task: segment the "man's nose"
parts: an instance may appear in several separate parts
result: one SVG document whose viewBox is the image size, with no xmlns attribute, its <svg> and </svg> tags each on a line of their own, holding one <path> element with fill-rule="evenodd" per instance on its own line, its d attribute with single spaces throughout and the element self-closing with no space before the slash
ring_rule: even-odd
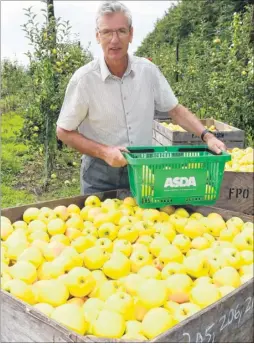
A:
<svg viewBox="0 0 254 344">
<path fill-rule="evenodd" d="M 111 42 L 119 41 L 118 33 L 115 31 L 112 32 L 112 37 Z"/>
</svg>

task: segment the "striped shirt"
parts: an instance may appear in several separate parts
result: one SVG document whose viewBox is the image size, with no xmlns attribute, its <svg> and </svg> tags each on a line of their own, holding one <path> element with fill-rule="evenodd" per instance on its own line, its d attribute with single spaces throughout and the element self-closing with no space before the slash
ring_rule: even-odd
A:
<svg viewBox="0 0 254 344">
<path fill-rule="evenodd" d="M 155 110 L 163 112 L 169 111 L 177 105 L 178 101 L 166 79 L 160 71 L 159 68 L 147 59 L 128 55 L 128 66 L 122 78 L 112 75 L 105 62 L 104 58 L 96 59 L 77 70 L 72 77 L 68 85 L 60 114 L 57 123 L 58 126 L 68 131 L 77 130 L 87 138 L 102 144 L 113 146 L 129 146 L 152 145 L 152 133 L 153 121 Z"/>
</svg>

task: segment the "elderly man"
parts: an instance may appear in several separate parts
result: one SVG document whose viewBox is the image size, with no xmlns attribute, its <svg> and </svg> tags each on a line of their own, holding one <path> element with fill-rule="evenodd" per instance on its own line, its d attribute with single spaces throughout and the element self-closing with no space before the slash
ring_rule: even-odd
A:
<svg viewBox="0 0 254 344">
<path fill-rule="evenodd" d="M 103 58 L 94 60 L 75 72 L 68 85 L 62 108 L 57 123 L 57 135 L 59 139 L 82 154 L 81 175 L 81 193 L 84 194 L 129 187 L 127 163 L 122 153 L 129 146 L 152 145 L 152 124 L 155 110 L 168 113 L 173 120 L 185 129 L 201 137 L 214 152 L 219 153 L 227 148 L 214 135 L 207 131 L 195 115 L 182 105 L 180 105 L 169 84 L 158 68 L 148 59 L 128 55 L 128 48 L 133 38 L 132 16 L 127 7 L 118 1 L 106 1 L 101 4 L 98 11 L 96 21 L 96 35 L 97 41 L 101 46 L 104 54 Z"/>
</svg>

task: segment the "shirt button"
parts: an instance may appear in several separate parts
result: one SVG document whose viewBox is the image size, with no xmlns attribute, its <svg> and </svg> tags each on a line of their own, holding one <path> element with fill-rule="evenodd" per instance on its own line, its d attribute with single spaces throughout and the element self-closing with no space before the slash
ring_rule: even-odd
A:
<svg viewBox="0 0 254 344">
<path fill-rule="evenodd" d="M 131 129 L 130 125 L 129 128 L 130 129 Z"/>
<path fill-rule="evenodd" d="M 130 114 L 128 113 L 130 112 L 126 112 L 126 115 Z"/>
<path fill-rule="evenodd" d="M 124 97 L 124 100 L 126 100 L 126 97 Z"/>
</svg>

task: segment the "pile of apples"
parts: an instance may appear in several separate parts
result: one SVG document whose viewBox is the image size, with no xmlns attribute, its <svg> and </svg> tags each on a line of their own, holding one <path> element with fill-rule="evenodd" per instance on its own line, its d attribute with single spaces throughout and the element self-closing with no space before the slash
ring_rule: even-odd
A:
<svg viewBox="0 0 254 344">
<path fill-rule="evenodd" d="M 175 131 L 186 132 L 186 130 L 181 127 L 181 126 L 173 124 L 173 123 L 162 122 L 161 124 L 165 127 L 171 129 L 169 130 Z M 212 126 L 203 126 L 207 129 L 212 132 L 216 132 L 217 131 L 217 127 L 216 129 L 215 125 L 210 125 Z M 231 131 L 230 127 L 226 127 L 222 130 L 225 131 Z"/>
<path fill-rule="evenodd" d="M 211 213 L 207 216 L 197 213 L 188 213 L 186 209 L 169 206 L 159 209 L 140 209 L 133 198 L 100 200 L 96 195 L 87 197 L 83 209 L 74 204 L 53 208 L 29 208 L 23 213 L 23 220 L 12 223 L 7 217 L 1 216 L 1 288 L 21 300 L 31 305 L 49 317 L 81 335 L 88 334 L 108 338 L 120 338 L 144 341 L 155 337 L 231 292 L 253 277 L 253 222 L 244 222 L 238 217 L 233 217 L 226 221 L 218 213 Z"/>
<path fill-rule="evenodd" d="M 248 147 L 245 149 L 241 149 L 237 147 L 227 151 L 231 154 L 232 159 L 228 162 L 226 162 L 225 167 L 225 171 L 244 172 L 254 172 L 254 152 L 252 147 Z"/>
</svg>

